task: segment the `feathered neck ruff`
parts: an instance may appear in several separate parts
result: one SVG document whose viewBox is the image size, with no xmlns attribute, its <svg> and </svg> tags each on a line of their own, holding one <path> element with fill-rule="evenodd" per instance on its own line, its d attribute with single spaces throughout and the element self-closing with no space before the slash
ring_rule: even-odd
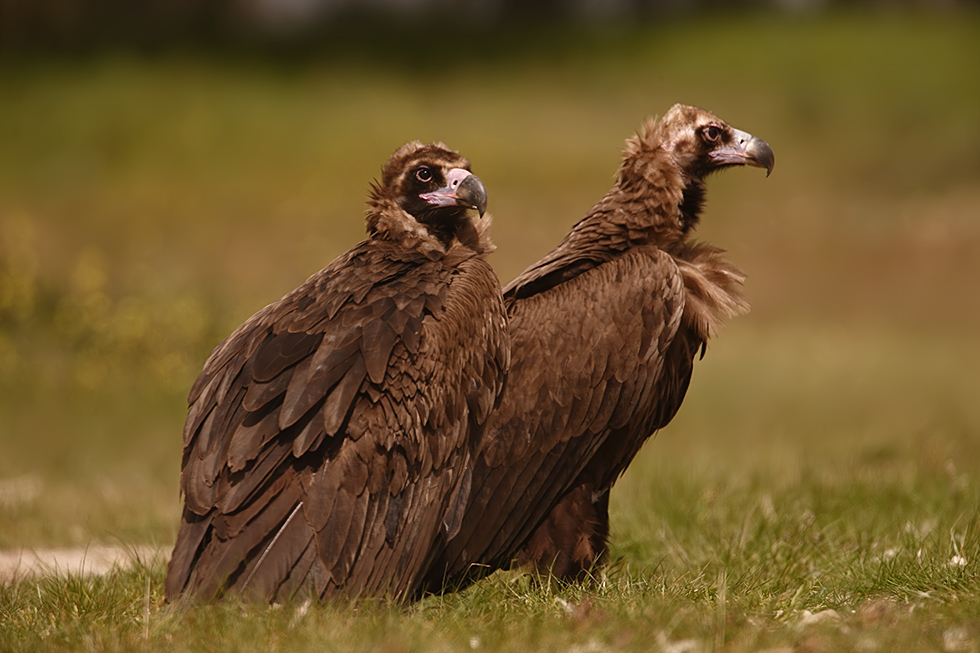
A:
<svg viewBox="0 0 980 653">
<path fill-rule="evenodd" d="M 621 165 L 617 173 L 616 184 L 607 196 L 609 200 L 624 203 L 628 216 L 639 218 L 636 225 L 650 232 L 655 242 L 666 250 L 681 244 L 686 236 L 697 226 L 704 205 L 706 189 L 702 179 L 685 173 L 683 166 L 676 160 L 671 147 L 675 137 L 663 121 L 649 118 L 635 135 L 626 141 Z"/>
<path fill-rule="evenodd" d="M 460 247 L 471 250 L 476 255 L 487 255 L 496 249 L 489 235 L 492 220 L 491 214 L 487 213 L 481 218 L 473 218 L 469 215 L 462 216 L 454 232 L 449 235 L 437 232 L 429 226 L 421 223 L 403 209 L 394 201 L 382 195 L 378 186 L 374 185 L 367 203 L 368 207 L 365 220 L 368 233 L 371 238 L 399 243 L 402 248 L 421 252 L 431 260 L 443 257 L 452 250 Z"/>
</svg>

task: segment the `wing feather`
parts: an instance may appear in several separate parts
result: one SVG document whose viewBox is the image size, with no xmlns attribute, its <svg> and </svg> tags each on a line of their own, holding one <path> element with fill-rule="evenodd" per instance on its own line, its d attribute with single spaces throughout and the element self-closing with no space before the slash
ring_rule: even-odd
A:
<svg viewBox="0 0 980 653">
<path fill-rule="evenodd" d="M 242 401 L 242 407 L 247 411 L 253 412 L 258 410 L 265 405 L 285 392 L 290 382 L 294 375 L 295 370 L 287 370 L 267 382 L 256 382 L 249 385 L 246 393 Z"/>
<path fill-rule="evenodd" d="M 335 565 L 335 578 L 340 578 L 345 585 L 348 581 L 351 568 L 357 556 L 363 557 L 366 563 L 371 563 L 370 559 L 361 548 L 361 544 L 365 529 L 365 523 L 369 504 L 372 503 L 371 496 L 368 492 L 364 492 L 354 498 L 351 507 L 351 517 L 345 539 Z"/>
<path fill-rule="evenodd" d="M 324 373 L 314 377 L 312 361 L 308 359 L 297 366 L 292 383 L 290 383 L 283 401 L 283 408 L 278 420 L 278 428 L 284 430 L 292 425 L 305 415 L 313 406 L 322 401 L 329 391 L 347 372 L 354 364 L 357 359 L 357 354 L 353 354 L 338 365 L 333 367 Z"/>
<path fill-rule="evenodd" d="M 284 523 L 276 532 L 271 542 L 263 549 L 252 569 L 255 573 L 245 577 L 241 590 L 247 595 L 255 596 L 267 601 L 273 599 L 283 582 L 288 579 L 293 569 L 298 563 L 313 539 L 313 533 L 299 513 L 301 506 L 297 505 Z"/>
<path fill-rule="evenodd" d="M 217 492 L 214 504 L 223 512 L 231 512 L 236 510 L 255 493 L 259 491 L 269 478 L 277 473 L 291 451 L 291 442 L 280 440 L 261 454 L 250 468 L 223 476 L 216 485 Z"/>
<path fill-rule="evenodd" d="M 259 411 L 248 413 L 233 434 L 229 443 L 227 463 L 231 472 L 237 472 L 244 468 L 247 463 L 255 458 L 263 451 L 264 445 L 281 432 L 279 426 L 279 415 L 282 404 L 278 401 L 262 407 Z"/>
<path fill-rule="evenodd" d="M 367 373 L 363 358 L 358 357 L 343 377 L 331 391 L 327 398 L 322 410 L 324 418 L 323 424 L 326 434 L 332 436 L 338 432 L 352 407 L 352 401 Z"/>
<path fill-rule="evenodd" d="M 198 515 L 205 515 L 213 505 L 216 495 L 216 488 L 211 484 L 205 482 L 205 474 L 202 468 L 206 462 L 195 454 L 188 457 L 181 475 L 181 482 L 185 498 L 185 505 L 188 510 Z"/>
<path fill-rule="evenodd" d="M 214 350 L 194 388 L 186 426 L 182 480 L 190 525 L 181 528 L 167 585 L 168 600 L 185 591 L 206 600 L 231 589 L 268 599 L 289 596 L 305 587 L 322 597 L 344 592 L 409 597 L 420 581 L 453 496 L 458 497 L 448 523 L 454 528 L 466 489 L 459 486 L 466 457 L 459 452 L 476 440 L 482 423 L 501 390 L 510 355 L 503 306 L 495 276 L 484 261 L 466 255 L 451 267 L 424 256 L 408 257 L 388 242 L 365 241 L 282 299 L 253 316 Z M 485 311 L 494 311 L 494 318 L 486 325 Z"/>
<path fill-rule="evenodd" d="M 228 539 L 236 536 L 244 530 L 268 505 L 274 499 L 282 492 L 287 483 L 291 480 L 289 476 L 282 476 L 272 481 L 266 489 L 252 501 L 247 503 L 235 510 L 217 515 L 214 520 L 214 532 L 220 539 Z"/>
<path fill-rule="evenodd" d="M 330 572 L 335 583 L 339 585 L 344 582 L 346 576 L 340 573 L 337 563 L 343 551 L 354 514 L 354 508 L 357 497 L 342 488 L 336 495 L 334 505 L 327 521 L 322 529 L 317 532 L 318 555 L 321 561 Z"/>
<path fill-rule="evenodd" d="M 201 424 L 214 410 L 214 405 L 205 401 L 197 401 L 196 398 L 201 393 L 206 393 L 215 385 L 215 377 L 210 377 L 207 383 L 198 388 L 196 383 L 190 394 L 194 399 L 191 400 L 188 413 L 183 430 L 183 448 L 187 449 Z M 205 376 L 202 374 L 198 381 Z"/>
<path fill-rule="evenodd" d="M 302 552 L 290 569 L 279 587 L 270 599 L 274 601 L 285 601 L 291 599 L 305 587 L 310 594 L 312 590 L 311 570 L 316 558 L 316 544 L 311 530 L 311 536 Z"/>
<path fill-rule="evenodd" d="M 352 593 L 357 594 L 361 593 L 366 586 L 372 571 L 384 565 L 390 550 L 386 543 L 386 533 L 383 519 L 379 519 L 379 515 L 384 515 L 387 511 L 387 503 L 390 496 L 387 492 L 382 492 L 377 495 L 377 500 L 368 503 L 365 518 L 365 531 L 362 541 L 360 557 L 354 561 L 348 581 L 348 585 Z"/>
<path fill-rule="evenodd" d="M 211 526 L 214 511 L 201 516 L 185 509 L 177 540 L 188 544 L 176 549 L 168 564 L 168 572 L 165 584 L 165 591 L 168 596 L 175 596 L 183 592 L 185 586 L 193 564 L 200 552 L 201 545 Z"/>
<path fill-rule="evenodd" d="M 384 375 L 388 365 L 388 360 L 397 338 L 397 332 L 382 319 L 376 319 L 364 326 L 362 337 L 362 350 L 368 376 L 373 383 L 380 385 L 384 380 Z"/>
<path fill-rule="evenodd" d="M 305 515 L 308 522 L 313 529 L 319 533 L 323 530 L 332 511 L 342 480 L 341 476 L 333 471 L 333 467 L 323 466 L 313 474 L 304 507 Z"/>
<path fill-rule="evenodd" d="M 615 431 L 654 428 L 650 411 L 637 410 L 637 406 L 655 403 L 650 397 L 659 374 L 659 354 L 651 357 L 645 350 L 659 351 L 675 313 L 682 309 L 683 302 L 665 305 L 663 287 L 674 288 L 680 272 L 669 256 L 652 247 L 638 248 L 581 268 L 570 262 L 575 272 L 564 278 L 558 257 L 548 264 L 548 278 L 536 285 L 518 280 L 505 289 L 514 351 L 521 354 L 514 362 L 499 406 L 490 416 L 473 477 L 469 504 L 456 537 L 451 539 L 431 571 L 433 582 L 439 574 L 452 583 L 464 582 L 475 573 L 468 565 L 475 562 L 487 565 L 482 573 L 507 563 L 566 492 L 581 484 L 578 479 Z M 606 475 L 609 470 L 604 468 L 594 473 Z"/>
<path fill-rule="evenodd" d="M 317 448 L 323 440 L 325 433 L 323 426 L 323 404 L 321 403 L 319 407 L 309 415 L 301 429 L 293 442 L 292 454 L 296 458 L 303 456 L 307 451 Z"/>
<path fill-rule="evenodd" d="M 284 491 L 277 495 L 239 535 L 223 542 L 223 546 L 206 547 L 197 563 L 198 585 L 195 589 L 195 595 L 207 599 L 215 598 L 228 584 L 240 579 L 250 555 L 260 549 L 264 542 L 269 539 L 271 533 L 275 533 L 295 508 L 299 498 L 297 488 L 287 486 Z"/>
<path fill-rule="evenodd" d="M 256 382 L 266 382 L 270 381 L 290 366 L 306 357 L 316 349 L 322 338 L 322 333 L 293 332 L 285 331 L 267 337 L 259 347 L 253 356 L 252 376 Z"/>
</svg>

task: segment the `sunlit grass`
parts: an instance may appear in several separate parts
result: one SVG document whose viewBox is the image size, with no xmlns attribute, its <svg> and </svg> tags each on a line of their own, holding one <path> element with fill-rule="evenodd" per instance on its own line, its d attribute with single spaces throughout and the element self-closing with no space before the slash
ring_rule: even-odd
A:
<svg viewBox="0 0 980 653">
<path fill-rule="evenodd" d="M 980 306 L 975 285 L 980 276 L 980 80 L 969 66 L 980 58 L 980 21 L 967 12 L 956 16 L 884 15 L 701 18 L 608 32 L 575 49 L 553 34 L 515 55 L 485 53 L 429 74 L 375 61 L 273 61 L 170 54 L 152 58 L 104 54 L 85 60 L 0 61 L 0 548 L 172 544 L 178 516 L 177 480 L 184 397 L 210 348 L 248 315 L 293 287 L 362 237 L 363 197 L 385 158 L 406 139 L 442 140 L 468 157 L 488 188 L 498 251 L 490 260 L 505 282 L 548 250 L 611 184 L 622 142 L 644 119 L 679 101 L 701 105 L 772 144 L 778 164 L 768 180 L 756 170 L 732 170 L 712 179 L 700 237 L 724 247 L 749 276 L 747 293 L 754 307 L 711 342 L 678 417 L 644 449 L 612 495 L 612 564 L 594 584 L 568 587 L 502 572 L 460 594 L 429 598 L 414 606 L 164 606 L 161 561 L 92 579 L 28 579 L 0 588 L 0 650 L 527 650 L 586 651 L 615 650 L 974 650 L 980 640 L 980 403 Z"/>
<path fill-rule="evenodd" d="M 43 578 L 0 587 L 0 646 L 17 650 L 128 650 L 145 646 L 152 650 L 420 650 L 659 650 L 672 644 L 698 650 L 749 651 L 778 646 L 816 647 L 820 650 L 850 650 L 859 645 L 875 650 L 937 650 L 953 637 L 964 647 L 975 641 L 980 602 L 976 553 L 980 548 L 976 491 L 955 490 L 945 499 L 942 478 L 925 478 L 910 488 L 886 472 L 874 483 L 841 484 L 819 479 L 822 469 L 804 469 L 799 481 L 772 488 L 764 478 L 721 480 L 703 472 L 662 474 L 632 494 L 637 515 L 620 507 L 614 519 L 634 525 L 617 538 L 613 563 L 591 583 L 570 586 L 504 571 L 460 594 L 432 597 L 407 608 L 382 604 L 308 606 L 299 601 L 269 608 L 226 603 L 209 607 L 162 604 L 162 562 L 88 579 Z"/>
</svg>

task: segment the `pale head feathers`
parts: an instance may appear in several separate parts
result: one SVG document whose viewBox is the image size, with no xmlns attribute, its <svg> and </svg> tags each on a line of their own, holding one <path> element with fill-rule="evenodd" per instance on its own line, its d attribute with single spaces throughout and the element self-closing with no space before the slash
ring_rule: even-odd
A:
<svg viewBox="0 0 980 653">
<path fill-rule="evenodd" d="M 654 117 L 648 118 L 634 137 L 628 139 L 624 153 L 624 159 L 636 158 L 655 159 L 672 163 L 672 167 L 686 177 L 698 174 L 702 171 L 697 159 L 707 150 L 698 133 L 707 126 L 714 125 L 724 129 L 731 129 L 726 123 L 710 112 L 697 107 L 676 104 L 659 119 Z"/>
</svg>

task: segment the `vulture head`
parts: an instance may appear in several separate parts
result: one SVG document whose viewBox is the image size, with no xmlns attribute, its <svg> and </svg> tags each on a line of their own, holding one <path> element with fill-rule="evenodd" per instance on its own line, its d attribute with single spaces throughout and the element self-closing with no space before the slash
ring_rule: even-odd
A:
<svg viewBox="0 0 980 653">
<path fill-rule="evenodd" d="M 768 176 L 774 165 L 774 154 L 766 142 L 752 135 L 734 128 L 710 112 L 696 107 L 676 104 L 658 120 L 648 120 L 640 132 L 628 141 L 618 179 L 618 187 L 641 206 L 658 206 L 650 216 L 658 216 L 661 222 L 655 227 L 681 237 L 697 224 L 705 196 L 704 178 L 710 173 L 727 167 L 745 165 L 765 168 Z"/>
<path fill-rule="evenodd" d="M 774 167 L 774 155 L 768 144 L 759 138 L 732 127 L 711 113 L 700 108 L 678 104 L 673 106 L 652 128 L 648 127 L 645 140 L 653 139 L 667 153 L 686 177 L 696 179 L 703 179 L 707 174 L 728 166 L 743 165 L 765 168 L 768 176 Z"/>
<path fill-rule="evenodd" d="M 469 161 L 441 143 L 423 144 L 417 141 L 408 143 L 395 152 L 383 167 L 380 180 L 374 183 L 368 205 L 367 223 L 369 232 L 376 237 L 399 239 L 417 239 L 440 246 L 444 251 L 455 239 L 476 252 L 488 251 L 491 246 L 487 233 L 489 218 L 484 219 L 487 202 L 486 190 L 480 179 L 471 173 Z"/>
</svg>

